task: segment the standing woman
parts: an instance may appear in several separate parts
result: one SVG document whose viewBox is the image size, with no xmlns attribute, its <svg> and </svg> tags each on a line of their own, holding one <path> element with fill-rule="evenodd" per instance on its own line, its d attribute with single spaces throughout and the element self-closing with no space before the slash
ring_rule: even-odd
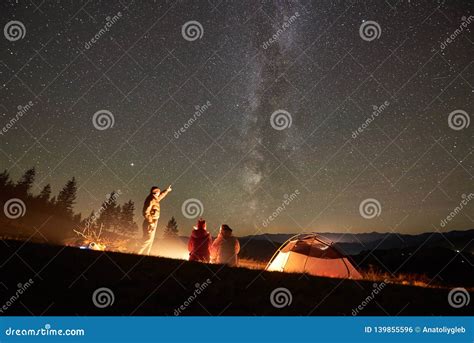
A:
<svg viewBox="0 0 474 343">
<path fill-rule="evenodd" d="M 204 219 L 200 218 L 197 223 L 192 232 L 190 236 L 188 244 L 189 256 L 189 261 L 195 261 L 208 263 L 210 260 L 210 250 L 212 243 L 212 238 L 210 234 L 206 229 L 206 223 Z"/>
<path fill-rule="evenodd" d="M 238 262 L 238 254 L 240 250 L 240 245 L 238 239 L 232 235 L 232 230 L 227 224 L 223 224 L 220 229 L 217 239 L 213 242 L 211 251 L 212 253 L 212 262 L 220 264 L 226 264 L 230 266 L 237 266 Z"/>
</svg>

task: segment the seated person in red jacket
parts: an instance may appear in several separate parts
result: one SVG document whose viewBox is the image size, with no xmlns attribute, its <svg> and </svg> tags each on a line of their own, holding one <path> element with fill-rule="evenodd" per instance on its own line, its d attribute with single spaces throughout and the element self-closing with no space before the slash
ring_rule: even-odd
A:
<svg viewBox="0 0 474 343">
<path fill-rule="evenodd" d="M 212 238 L 210 234 L 206 229 L 206 223 L 204 219 L 200 218 L 197 223 L 193 230 L 189 239 L 188 245 L 189 255 L 189 261 L 195 261 L 208 263 L 210 260 L 210 251 L 212 243 Z"/>
</svg>

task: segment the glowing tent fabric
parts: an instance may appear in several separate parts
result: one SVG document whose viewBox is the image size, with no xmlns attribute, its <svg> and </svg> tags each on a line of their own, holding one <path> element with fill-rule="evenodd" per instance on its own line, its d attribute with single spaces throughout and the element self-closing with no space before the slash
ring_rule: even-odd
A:
<svg viewBox="0 0 474 343">
<path fill-rule="evenodd" d="M 306 273 L 311 275 L 320 276 L 357 279 L 362 278 L 361 274 L 353 265 L 348 258 L 333 246 L 332 243 L 325 240 L 320 236 L 316 234 L 306 234 L 302 235 L 297 235 L 291 238 L 280 247 L 267 265 L 266 270 L 295 273 Z"/>
</svg>

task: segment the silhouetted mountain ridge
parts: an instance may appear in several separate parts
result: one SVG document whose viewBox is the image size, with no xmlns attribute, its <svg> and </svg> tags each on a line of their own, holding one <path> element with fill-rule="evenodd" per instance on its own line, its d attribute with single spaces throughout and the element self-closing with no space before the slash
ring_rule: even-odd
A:
<svg viewBox="0 0 474 343">
<path fill-rule="evenodd" d="M 331 241 L 339 248 L 348 254 L 357 254 L 365 250 L 373 250 L 400 249 L 421 246 L 426 248 L 441 247 L 447 248 L 453 250 L 458 250 L 473 251 L 474 229 L 471 229 L 463 231 L 457 230 L 443 233 L 439 232 L 430 232 L 413 235 L 407 234 L 371 232 L 367 233 L 317 233 L 321 236 Z M 277 244 L 281 244 L 293 236 L 295 234 L 274 234 L 267 233 L 259 235 L 252 235 L 239 238 L 244 241 L 264 241 L 273 242 L 273 245 Z"/>
</svg>

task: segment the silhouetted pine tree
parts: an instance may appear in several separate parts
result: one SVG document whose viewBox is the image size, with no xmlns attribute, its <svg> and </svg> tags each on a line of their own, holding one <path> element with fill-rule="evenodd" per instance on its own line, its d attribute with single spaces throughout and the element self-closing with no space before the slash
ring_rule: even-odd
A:
<svg viewBox="0 0 474 343">
<path fill-rule="evenodd" d="M 129 200 L 129 201 L 122 205 L 120 216 L 120 228 L 123 233 L 128 234 L 135 234 L 137 231 L 137 225 L 134 221 L 134 214 L 135 206 L 133 201 Z"/>
<path fill-rule="evenodd" d="M 0 199 L 1 203 L 0 203 L 2 210 L 0 210 L 0 229 L 4 227 L 6 223 L 11 222 L 6 216 L 3 210 L 4 205 L 9 199 L 17 197 L 15 190 L 15 186 L 11 179 L 9 174 L 7 170 L 4 170 L 0 175 Z"/>
<path fill-rule="evenodd" d="M 7 170 L 5 170 L 1 173 L 0 174 L 0 188 L 2 191 L 2 192 L 9 188 L 13 188 L 13 183 L 10 178 L 10 176 Z"/>
<path fill-rule="evenodd" d="M 44 186 L 44 187 L 40 193 L 38 197 L 38 199 L 39 199 L 45 202 L 49 202 L 49 201 L 51 194 L 51 186 L 52 185 L 48 184 Z"/>
<path fill-rule="evenodd" d="M 164 233 L 164 237 L 167 238 L 174 238 L 178 236 L 178 225 L 173 215 L 170 220 L 168 222 L 165 229 Z"/>
<path fill-rule="evenodd" d="M 2 201 L 3 202 L 7 200 L 12 197 L 13 197 L 14 193 L 14 185 L 10 178 L 10 176 L 7 170 L 4 170 L 0 175 L 0 197 Z"/>
<path fill-rule="evenodd" d="M 24 216 L 13 220 L 5 215 L 4 211 L 0 211 L 0 238 L 4 235 L 11 237 L 24 238 L 34 241 L 38 240 L 53 243 L 64 244 L 65 240 L 75 237 L 74 230 L 82 233 L 87 228 L 93 231 L 99 228 L 115 232 L 134 234 L 137 230 L 137 225 L 134 221 L 135 204 L 130 200 L 121 206 L 117 204 L 118 193 L 113 191 L 96 213 L 92 212 L 90 216 L 82 220 L 81 214 L 75 213 L 73 208 L 77 197 L 77 183 L 74 177 L 70 179 L 56 196 L 52 196 L 52 187 L 47 183 L 37 195 L 31 194 L 36 174 L 35 168 L 29 168 L 17 182 L 12 181 L 7 169 L 0 173 L 0 206 L 10 199 L 18 198 L 25 203 L 26 212 Z"/>
<path fill-rule="evenodd" d="M 34 197 L 30 200 L 28 208 L 29 208 L 28 214 L 33 214 L 35 218 L 31 218 L 31 222 L 36 226 L 40 226 L 50 217 L 56 215 L 56 212 L 53 205 L 50 202 L 51 190 L 51 186 L 48 184 L 43 187 L 43 188 L 38 196 Z"/>
<path fill-rule="evenodd" d="M 91 230 L 95 229 L 96 225 L 96 223 L 94 211 L 90 211 L 92 212 L 80 222 L 79 227 L 79 231 L 83 232 L 86 229 L 91 229 Z"/>
<path fill-rule="evenodd" d="M 72 218 L 73 214 L 73 206 L 75 202 L 77 194 L 77 184 L 74 176 L 72 179 L 68 181 L 61 191 L 59 193 L 57 197 L 56 203 L 56 207 L 60 210 L 64 211 L 68 216 Z"/>
<path fill-rule="evenodd" d="M 17 192 L 20 197 L 24 197 L 28 196 L 32 187 L 33 183 L 35 179 L 36 171 L 34 167 L 29 169 L 28 169 L 23 175 L 18 182 L 15 187 Z"/>
<path fill-rule="evenodd" d="M 108 199 L 104 201 L 99 211 L 99 214 L 97 219 L 97 223 L 100 228 L 102 224 L 104 229 L 116 232 L 119 229 L 120 215 L 121 210 L 119 205 L 117 205 L 117 192 L 113 191 L 110 195 Z"/>
<path fill-rule="evenodd" d="M 81 217 L 82 217 L 81 213 L 76 213 L 78 214 L 74 214 L 73 217 L 73 222 L 76 223 L 80 223 L 81 221 Z"/>
</svg>

